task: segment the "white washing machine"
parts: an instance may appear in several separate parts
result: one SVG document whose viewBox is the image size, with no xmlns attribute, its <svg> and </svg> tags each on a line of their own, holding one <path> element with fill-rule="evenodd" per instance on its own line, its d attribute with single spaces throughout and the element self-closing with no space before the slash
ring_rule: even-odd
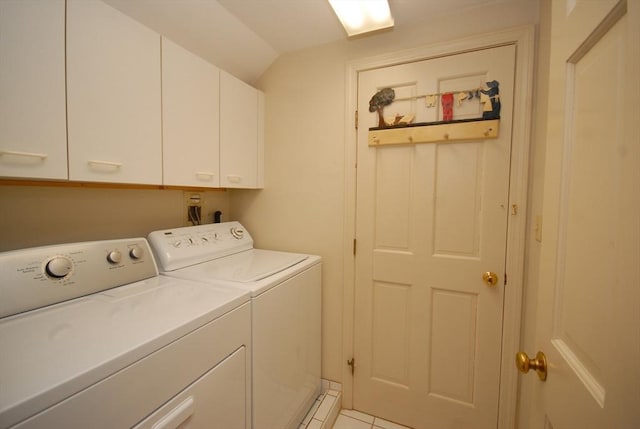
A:
<svg viewBox="0 0 640 429">
<path fill-rule="evenodd" d="M 250 294 L 239 289 L 208 285 L 159 275 L 147 239 L 137 238 L 56 245 L 0 253 L 0 428 L 40 429 L 99 428 L 224 428 L 249 429 L 251 424 Z"/>
<path fill-rule="evenodd" d="M 231 286 L 251 293 L 252 322 L 253 406 L 253 429 L 297 429 L 321 390 L 321 260 L 320 256 L 254 249 L 251 235 L 237 222 L 227 222 L 151 232 L 148 237 L 163 275 L 218 285 Z"/>
</svg>

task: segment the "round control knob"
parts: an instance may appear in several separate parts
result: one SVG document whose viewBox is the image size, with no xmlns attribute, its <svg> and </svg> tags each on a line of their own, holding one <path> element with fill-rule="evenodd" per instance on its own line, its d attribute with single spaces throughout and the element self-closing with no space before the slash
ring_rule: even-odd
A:
<svg viewBox="0 0 640 429">
<path fill-rule="evenodd" d="M 107 261 L 112 264 L 118 264 L 121 262 L 122 256 L 121 252 L 118 250 L 113 250 L 108 253 L 107 257 Z"/>
<path fill-rule="evenodd" d="M 130 249 L 129 254 L 129 255 L 132 259 L 137 260 L 142 258 L 144 254 L 144 250 L 140 247 L 139 246 L 135 246 Z"/>
<path fill-rule="evenodd" d="M 65 257 L 61 256 L 56 256 L 48 261 L 45 266 L 45 271 L 47 275 L 53 278 L 60 279 L 66 277 L 71 271 L 73 267 L 72 261 Z"/>
<path fill-rule="evenodd" d="M 244 235 L 244 230 L 243 230 L 239 228 L 233 227 L 230 232 L 231 232 L 232 236 L 237 239 L 242 239 Z"/>
</svg>

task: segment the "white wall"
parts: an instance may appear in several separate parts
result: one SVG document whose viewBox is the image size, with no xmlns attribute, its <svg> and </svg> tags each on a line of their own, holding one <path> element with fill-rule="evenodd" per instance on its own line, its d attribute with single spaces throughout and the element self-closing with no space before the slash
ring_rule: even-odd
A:
<svg viewBox="0 0 640 429">
<path fill-rule="evenodd" d="M 60 243 L 132 237 L 144 237 L 153 230 L 178 227 L 186 224 L 186 210 L 183 190 L 173 190 L 116 188 L 78 186 L 74 187 L 48 186 L 43 182 L 42 186 L 0 185 L 0 251 Z M 204 200 L 203 209 L 203 219 L 207 222 L 212 222 L 213 211 L 222 210 L 224 220 L 229 220 L 229 193 L 222 191 L 205 191 L 200 193 Z"/>
<path fill-rule="evenodd" d="M 348 62 L 386 53 L 521 25 L 535 24 L 538 20 L 538 0 L 512 0 L 432 20 L 427 17 L 422 25 L 365 38 L 331 44 L 286 55 L 279 58 L 263 76 L 259 85 L 266 95 L 265 164 L 265 191 L 231 191 L 232 217 L 238 219 L 252 232 L 257 246 L 261 247 L 320 254 L 324 258 L 323 281 L 323 377 L 341 382 L 343 365 L 342 345 L 343 285 L 343 230 L 346 168 L 354 168 L 345 164 L 345 145 L 356 143 L 345 141 L 345 118 L 346 66 Z"/>
</svg>

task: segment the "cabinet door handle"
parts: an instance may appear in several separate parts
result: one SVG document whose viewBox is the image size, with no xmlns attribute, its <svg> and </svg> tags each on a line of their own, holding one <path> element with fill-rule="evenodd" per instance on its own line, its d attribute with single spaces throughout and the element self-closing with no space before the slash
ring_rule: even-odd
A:
<svg viewBox="0 0 640 429">
<path fill-rule="evenodd" d="M 99 160 L 90 160 L 89 159 L 88 164 L 93 165 L 105 166 L 114 167 L 118 169 L 122 167 L 123 164 L 118 162 L 105 161 Z"/>
<path fill-rule="evenodd" d="M 41 153 L 24 152 L 18 151 L 0 150 L 0 156 L 6 155 L 19 156 L 26 157 L 39 158 L 43 160 L 47 158 L 48 156 L 47 154 Z"/>
<path fill-rule="evenodd" d="M 232 183 L 240 183 L 242 180 L 242 176 L 234 175 L 227 175 L 227 180 Z"/>
<path fill-rule="evenodd" d="M 196 177 L 200 179 L 210 180 L 214 178 L 215 174 L 212 172 L 199 171 L 195 173 Z"/>
<path fill-rule="evenodd" d="M 189 397 L 172 410 L 152 427 L 152 429 L 172 429 L 176 428 L 190 417 L 193 415 L 195 409 L 194 398 L 190 395 Z"/>
</svg>

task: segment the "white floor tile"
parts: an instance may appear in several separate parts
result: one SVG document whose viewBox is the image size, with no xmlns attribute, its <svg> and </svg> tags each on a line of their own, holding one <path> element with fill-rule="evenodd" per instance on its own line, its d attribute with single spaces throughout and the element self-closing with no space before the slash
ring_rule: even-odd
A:
<svg viewBox="0 0 640 429">
<path fill-rule="evenodd" d="M 326 395 L 315 414 L 314 413 L 314 418 L 322 421 L 326 420 L 336 400 L 336 397 L 328 395 Z"/>
<path fill-rule="evenodd" d="M 332 390 L 342 391 L 342 384 L 340 383 L 335 382 L 331 381 L 330 384 L 329 388 Z"/>
<path fill-rule="evenodd" d="M 307 426 L 307 429 L 321 429 L 322 427 L 322 421 L 314 419 L 313 418 Z"/>
<path fill-rule="evenodd" d="M 354 410 L 343 409 L 339 413 L 365 422 L 366 422 L 372 425 L 374 421 L 374 417 L 370 415 Z"/>
<path fill-rule="evenodd" d="M 333 429 L 371 429 L 371 424 L 363 422 L 363 421 L 352 418 L 342 414 L 340 414 L 336 420 L 335 425 L 334 423 Z"/>
<path fill-rule="evenodd" d="M 331 429 L 338 415 L 341 408 L 342 397 L 341 396 L 341 392 L 338 392 L 336 399 L 325 421 L 325 429 Z"/>
<path fill-rule="evenodd" d="M 374 421 L 374 427 L 379 427 L 385 429 L 411 429 L 401 425 L 395 423 L 384 420 L 376 417 Z"/>
<path fill-rule="evenodd" d="M 316 400 L 312 406 L 303 420 L 302 424 L 307 425 L 319 407 L 321 403 L 321 401 L 320 400 Z"/>
</svg>

